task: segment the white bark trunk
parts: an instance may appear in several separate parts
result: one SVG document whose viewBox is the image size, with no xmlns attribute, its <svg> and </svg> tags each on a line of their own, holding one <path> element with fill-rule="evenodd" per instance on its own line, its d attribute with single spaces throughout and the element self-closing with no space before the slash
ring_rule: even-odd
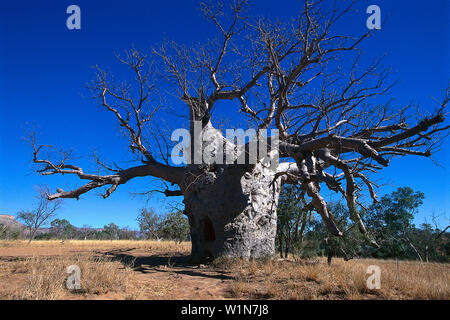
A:
<svg viewBox="0 0 450 320">
<path fill-rule="evenodd" d="M 238 257 L 247 259 L 271 256 L 275 254 L 275 244 L 278 198 L 280 190 L 280 178 L 274 182 L 275 172 L 264 165 L 258 163 L 251 172 L 245 172 L 240 165 L 219 166 L 217 170 L 193 175 L 186 188 L 184 201 L 186 213 L 190 222 L 192 246 L 192 260 L 197 261 L 203 261 L 221 256 Z"/>
</svg>

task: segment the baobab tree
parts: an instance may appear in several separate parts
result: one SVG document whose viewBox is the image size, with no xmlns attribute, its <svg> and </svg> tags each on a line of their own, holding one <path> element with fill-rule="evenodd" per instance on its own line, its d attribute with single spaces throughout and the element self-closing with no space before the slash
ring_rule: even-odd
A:
<svg viewBox="0 0 450 320">
<path fill-rule="evenodd" d="M 411 155 L 428 157 L 439 148 L 449 128 L 443 124 L 449 96 L 448 90 L 433 112 L 427 115 L 412 110 L 409 105 L 397 106 L 377 100 L 385 96 L 391 87 L 388 82 L 389 70 L 381 67 L 381 57 L 368 64 L 362 62 L 360 45 L 371 37 L 376 30 L 366 30 L 356 37 L 337 33 L 336 23 L 352 12 L 354 2 L 337 2 L 332 7 L 306 0 L 298 16 L 289 21 L 272 21 L 267 18 L 251 18 L 246 0 L 239 0 L 230 5 L 223 3 L 201 3 L 201 11 L 217 31 L 217 38 L 188 46 L 166 41 L 156 46 L 147 54 L 133 49 L 118 57 L 119 62 L 128 67 L 133 75 L 132 82 L 115 82 L 111 74 L 98 67 L 90 88 L 99 104 L 114 117 L 127 138 L 131 155 L 142 162 L 138 165 L 122 168 L 115 164 L 109 164 L 95 155 L 96 165 L 107 173 L 86 173 L 82 167 L 72 163 L 71 153 L 38 143 L 32 134 L 33 161 L 41 175 L 74 175 L 86 183 L 72 190 L 57 189 L 48 199 L 77 198 L 94 189 L 104 189 L 103 197 L 107 198 L 120 186 L 137 177 L 153 177 L 166 182 L 165 196 L 183 196 L 184 213 L 189 219 L 192 243 L 192 260 L 199 261 L 220 256 L 255 258 L 274 255 L 278 196 L 283 184 L 296 184 L 310 207 L 320 215 L 329 232 L 336 236 L 345 237 L 346 230 L 340 230 L 328 209 L 322 190 L 334 190 L 344 198 L 354 224 L 374 245 L 357 207 L 365 205 L 359 200 L 366 191 L 376 201 L 375 185 L 370 178 L 372 174 L 387 166 L 394 157 Z M 175 96 L 182 108 L 176 110 L 178 114 L 186 115 L 185 126 L 190 134 L 190 153 L 183 165 L 171 163 L 169 137 L 161 133 L 156 116 L 165 102 L 164 93 L 171 99 Z M 245 119 L 257 133 L 276 128 L 279 133 L 266 139 L 256 139 L 259 145 L 271 150 L 250 162 L 250 143 L 242 144 L 227 139 L 218 129 L 220 122 L 215 116 L 223 108 L 230 112 L 236 108 L 240 111 L 232 120 Z M 232 160 L 223 161 L 224 154 L 219 152 L 224 145 L 231 151 Z M 59 150 L 54 157 L 43 157 L 44 151 Z M 243 154 L 245 159 L 244 164 L 237 160 Z M 195 152 L 203 155 L 199 161 L 195 157 Z M 278 156 L 281 162 L 272 161 Z M 200 126 L 200 135 L 195 129 Z"/>
</svg>

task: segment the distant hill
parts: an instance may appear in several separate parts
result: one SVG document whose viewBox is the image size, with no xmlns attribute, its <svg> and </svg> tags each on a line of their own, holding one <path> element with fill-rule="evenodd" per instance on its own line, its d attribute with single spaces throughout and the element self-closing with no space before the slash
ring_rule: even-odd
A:
<svg viewBox="0 0 450 320">
<path fill-rule="evenodd" d="M 10 215 L 0 215 L 0 224 L 2 224 L 6 226 L 10 229 L 16 231 L 14 230 L 18 230 L 20 231 L 26 228 L 25 227 L 23 224 L 16 220 L 14 216 Z"/>
</svg>

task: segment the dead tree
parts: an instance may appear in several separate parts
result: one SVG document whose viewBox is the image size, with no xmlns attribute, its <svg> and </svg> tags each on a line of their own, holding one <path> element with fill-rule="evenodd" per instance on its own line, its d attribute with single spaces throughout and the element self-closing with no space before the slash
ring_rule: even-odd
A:
<svg viewBox="0 0 450 320">
<path fill-rule="evenodd" d="M 21 220 L 27 229 L 29 238 L 28 244 L 31 243 L 40 227 L 47 223 L 51 218 L 55 216 L 57 210 L 59 210 L 62 202 L 61 199 L 56 199 L 54 202 L 48 199 L 49 190 L 45 187 L 39 187 L 37 199 L 38 199 L 37 205 L 35 209 L 31 210 L 20 211 L 17 215 L 18 219 Z"/>
<path fill-rule="evenodd" d="M 39 145 L 32 135 L 33 159 L 42 175 L 74 175 L 86 183 L 73 190 L 58 189 L 49 199 L 76 198 L 91 190 L 106 187 L 103 197 L 107 198 L 121 185 L 134 178 L 150 176 L 165 181 L 168 186 L 163 192 L 167 196 L 182 196 L 186 214 L 190 222 L 193 260 L 201 260 L 222 255 L 255 258 L 274 254 L 278 195 L 283 183 L 300 184 L 309 205 L 320 215 L 330 233 L 339 237 L 344 234 L 336 225 L 320 189 L 327 188 L 341 194 L 345 200 L 354 222 L 362 233 L 368 233 L 356 206 L 364 205 L 357 199 L 366 190 L 376 201 L 375 186 L 370 175 L 388 166 L 393 157 L 411 155 L 428 157 L 439 148 L 443 138 L 448 132 L 448 127 L 443 125 L 449 90 L 434 112 L 428 115 L 418 113 L 410 107 L 378 103 L 391 87 L 387 82 L 390 70 L 381 68 L 381 58 L 368 65 L 361 63 L 359 45 L 370 38 L 375 31 L 368 31 L 356 37 L 336 33 L 336 23 L 352 11 L 353 2 L 341 8 L 341 1 L 331 8 L 305 1 L 300 15 L 288 22 L 249 18 L 247 1 L 239 0 L 232 5 L 211 3 L 201 4 L 202 11 L 218 32 L 218 36 L 202 45 L 183 46 L 166 40 L 146 55 L 133 49 L 118 60 L 130 68 L 134 79 L 133 84 L 115 83 L 110 74 L 99 68 L 91 87 L 100 105 L 115 118 L 129 141 L 129 150 L 143 163 L 126 168 L 107 164 L 95 157 L 97 165 L 108 173 L 86 173 L 80 166 L 73 164 L 69 152 L 59 152 L 59 157 L 49 158 L 43 156 L 45 150 L 54 147 Z M 191 147 L 195 147 L 195 125 L 201 124 L 202 144 L 195 152 L 219 157 L 219 147 L 225 145 L 236 151 L 232 162 L 188 161 L 187 165 L 172 165 L 169 160 L 168 137 L 158 133 L 155 115 L 164 101 L 161 96 L 169 85 L 174 90 L 167 95 L 176 97 L 185 110 L 176 110 L 187 115 L 186 125 L 191 135 Z M 278 155 L 282 160 L 275 168 L 267 165 L 267 157 L 258 157 L 255 162 L 237 163 L 238 155 L 247 154 L 249 144 L 242 146 L 226 139 L 217 128 L 214 113 L 224 109 L 231 111 L 236 106 L 242 119 L 248 120 L 258 132 L 268 129 L 277 129 L 279 133 Z"/>
</svg>

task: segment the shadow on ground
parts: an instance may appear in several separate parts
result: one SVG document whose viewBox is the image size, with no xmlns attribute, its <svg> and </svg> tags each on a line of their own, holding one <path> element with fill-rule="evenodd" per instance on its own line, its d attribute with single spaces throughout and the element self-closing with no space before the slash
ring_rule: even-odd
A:
<svg viewBox="0 0 450 320">
<path fill-rule="evenodd" d="M 200 265 L 191 263 L 188 255 L 174 255 L 174 256 L 159 254 L 148 256 L 137 256 L 129 253 L 136 248 L 128 248 L 126 249 L 116 249 L 105 252 L 95 252 L 98 254 L 109 257 L 114 261 L 119 261 L 125 266 L 129 266 L 138 272 L 144 273 L 163 272 L 169 272 L 182 275 L 186 275 L 194 277 L 212 278 L 222 280 L 231 280 L 235 278 L 226 274 L 226 272 L 215 270 L 203 265 Z"/>
</svg>

